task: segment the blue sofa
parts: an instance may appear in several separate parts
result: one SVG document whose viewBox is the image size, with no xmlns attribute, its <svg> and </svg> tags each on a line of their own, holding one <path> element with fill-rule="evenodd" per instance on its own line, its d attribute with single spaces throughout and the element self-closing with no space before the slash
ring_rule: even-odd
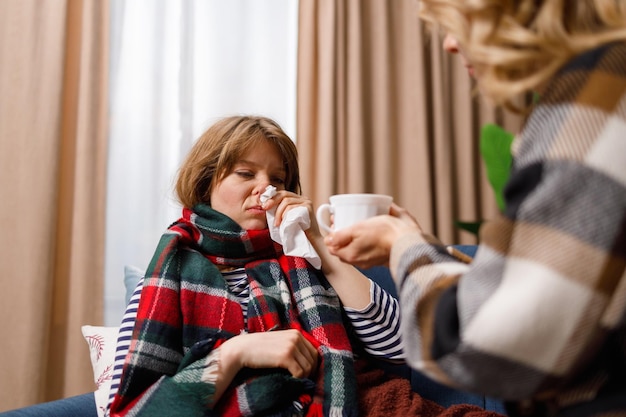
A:
<svg viewBox="0 0 626 417">
<path fill-rule="evenodd" d="M 94 392 L 84 394 L 54 401 L 38 404 L 18 409 L 0 413 L 1 417 L 98 417 L 95 400 Z"/>
<path fill-rule="evenodd" d="M 488 410 L 506 414 L 503 402 L 482 396 L 456 390 L 433 381 L 421 373 L 412 369 L 407 365 L 395 365 L 381 362 L 379 366 L 388 371 L 406 378 L 410 380 L 413 390 L 423 397 L 446 407 L 456 404 L 473 404 Z M 31 406 L 15 410 L 0 413 L 0 417 L 98 417 L 95 403 L 94 394 L 90 392 L 82 395 Z M 378 284 L 392 295 L 397 298 L 397 291 L 388 267 L 374 267 L 363 271 L 363 273 Z M 456 248 L 471 256 L 476 252 L 476 246 L 456 246 Z M 129 288 L 134 290 L 134 284 L 130 284 Z"/>
</svg>

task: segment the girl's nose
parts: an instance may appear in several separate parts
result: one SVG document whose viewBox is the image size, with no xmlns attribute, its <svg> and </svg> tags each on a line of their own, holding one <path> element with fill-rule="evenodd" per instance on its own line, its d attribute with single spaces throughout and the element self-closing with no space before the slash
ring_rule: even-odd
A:
<svg viewBox="0 0 626 417">
<path fill-rule="evenodd" d="M 455 54 L 459 52 L 459 47 L 457 39 L 453 36 L 447 33 L 443 41 L 443 49 L 447 52 L 451 54 Z"/>
<path fill-rule="evenodd" d="M 258 182 L 254 188 L 253 193 L 254 195 L 258 195 L 262 194 L 271 183 L 267 179 L 263 179 Z"/>
</svg>

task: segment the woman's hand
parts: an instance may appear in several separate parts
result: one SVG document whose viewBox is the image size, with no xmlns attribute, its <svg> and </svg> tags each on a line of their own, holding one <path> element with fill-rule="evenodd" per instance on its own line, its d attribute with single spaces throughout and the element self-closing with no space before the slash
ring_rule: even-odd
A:
<svg viewBox="0 0 626 417">
<path fill-rule="evenodd" d="M 343 261 L 361 268 L 367 268 L 379 265 L 388 265 L 392 245 L 398 238 L 404 234 L 417 232 L 421 233 L 422 231 L 418 223 L 409 212 L 393 203 L 389 215 L 379 215 L 327 235 L 324 241 L 330 253 L 338 257 Z"/>
<path fill-rule="evenodd" d="M 307 378 L 317 367 L 318 353 L 315 347 L 304 337 L 300 331 L 293 329 L 275 331 L 254 333 L 247 333 L 236 336 L 223 343 L 220 347 L 221 361 L 222 367 L 234 370 L 233 377 L 242 367 L 255 368 L 282 368 L 287 370 L 296 378 Z"/>
</svg>

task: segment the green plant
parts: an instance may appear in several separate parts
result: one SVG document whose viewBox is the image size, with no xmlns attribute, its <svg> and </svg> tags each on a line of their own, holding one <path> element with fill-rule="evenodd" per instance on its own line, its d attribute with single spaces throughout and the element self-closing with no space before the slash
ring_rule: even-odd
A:
<svg viewBox="0 0 626 417">
<path fill-rule="evenodd" d="M 485 124 L 481 130 L 480 145 L 480 151 L 486 170 L 488 180 L 494 192 L 497 205 L 501 211 L 505 211 L 505 203 L 503 195 L 503 191 L 509 177 L 512 162 L 511 147 L 514 138 L 513 134 L 494 124 Z"/>
<path fill-rule="evenodd" d="M 505 211 L 505 203 L 503 195 L 503 191 L 509 177 L 512 162 L 511 147 L 514 135 L 495 124 L 490 123 L 483 126 L 481 130 L 479 147 L 481 156 L 485 167 L 488 181 L 494 193 L 495 199 L 499 209 Z M 456 220 L 455 225 L 461 229 L 477 235 L 482 221 L 466 222 Z"/>
</svg>

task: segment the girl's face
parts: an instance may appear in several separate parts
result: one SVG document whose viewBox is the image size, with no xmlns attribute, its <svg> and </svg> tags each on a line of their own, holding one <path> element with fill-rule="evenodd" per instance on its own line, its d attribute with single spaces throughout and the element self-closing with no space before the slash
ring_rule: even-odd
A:
<svg viewBox="0 0 626 417">
<path fill-rule="evenodd" d="M 279 190 L 284 190 L 286 174 L 282 158 L 276 146 L 267 141 L 263 141 L 257 146 L 245 153 L 233 167 L 232 171 L 225 176 L 213 189 L 211 193 L 211 207 L 216 210 L 228 216 L 246 230 L 258 230 L 267 228 L 266 212 L 261 208 L 260 196 L 268 185 L 273 185 Z"/>
<path fill-rule="evenodd" d="M 459 44 L 458 40 L 452 35 L 446 33 L 443 43 L 443 49 L 447 52 L 451 54 L 457 54 L 461 57 L 462 61 L 468 72 L 471 77 L 475 78 L 475 70 L 467 58 L 464 54 L 462 49 Z"/>
</svg>

